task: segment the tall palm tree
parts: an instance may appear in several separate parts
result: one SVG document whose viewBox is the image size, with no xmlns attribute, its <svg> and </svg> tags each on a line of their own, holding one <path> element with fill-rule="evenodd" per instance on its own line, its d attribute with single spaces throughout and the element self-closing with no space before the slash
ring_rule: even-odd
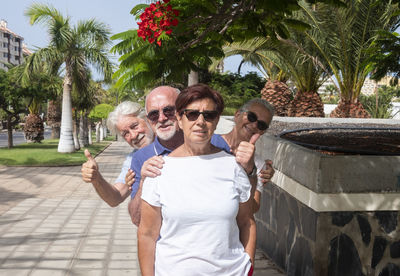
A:
<svg viewBox="0 0 400 276">
<path fill-rule="evenodd" d="M 72 85 L 76 76 L 84 76 L 86 72 L 85 69 L 88 64 L 95 66 L 98 71 L 103 73 L 106 79 L 111 78 L 112 67 L 108 57 L 106 49 L 110 41 L 109 36 L 110 32 L 105 25 L 94 20 L 81 21 L 75 26 L 71 26 L 69 17 L 65 17 L 56 9 L 49 5 L 37 4 L 33 4 L 26 10 L 25 15 L 30 17 L 30 24 L 43 23 L 48 30 L 50 38 L 50 42 L 47 47 L 39 49 L 29 57 L 27 61 L 29 70 L 33 70 L 38 69 L 38 64 L 43 61 L 50 64 L 64 65 L 65 69 L 65 74 L 63 84 L 61 131 L 60 139 L 58 147 L 58 152 L 65 153 L 74 152 L 75 150 L 73 139 L 72 111 L 71 98 Z"/>
<path fill-rule="evenodd" d="M 380 30 L 385 30 L 389 29 L 393 21 L 392 15 L 399 10 L 397 5 L 393 5 L 392 1 L 368 0 L 346 0 L 346 7 L 335 7 L 324 4 L 310 5 L 303 1 L 298 2 L 310 20 L 312 28 L 305 33 L 318 49 L 331 70 L 337 81 L 340 92 L 340 101 L 338 106 L 331 114 L 331 116 L 338 117 L 369 117 L 368 113 L 362 106 L 358 99 L 363 85 L 366 78 L 373 70 L 371 63 L 373 57 L 370 50 L 373 46 L 378 34 Z"/>
</svg>

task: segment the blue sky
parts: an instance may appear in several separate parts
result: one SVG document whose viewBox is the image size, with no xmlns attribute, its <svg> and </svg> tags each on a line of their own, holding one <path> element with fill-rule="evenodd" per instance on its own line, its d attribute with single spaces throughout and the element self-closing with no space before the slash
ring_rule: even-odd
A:
<svg viewBox="0 0 400 276">
<path fill-rule="evenodd" d="M 34 2 L 46 4 L 49 3 L 64 14 L 71 17 L 72 22 L 76 22 L 80 20 L 95 18 L 109 26 L 113 34 L 137 27 L 133 16 L 129 13 L 133 6 L 140 3 L 145 3 L 149 2 L 136 0 L 132 1 L 122 0 L 63 0 L 43 1 L 21 0 L 14 0 L 2 5 L 0 12 L 0 19 L 5 19 L 8 23 L 8 28 L 14 32 L 22 36 L 29 49 L 46 46 L 48 42 L 48 37 L 45 28 L 41 25 L 30 25 L 28 18 L 24 15 L 24 11 Z M 241 59 L 238 55 L 231 58 L 226 59 L 225 64 L 225 71 L 236 72 Z M 244 65 L 241 70 L 242 74 L 251 71 L 257 71 L 257 69 L 250 66 Z"/>
</svg>

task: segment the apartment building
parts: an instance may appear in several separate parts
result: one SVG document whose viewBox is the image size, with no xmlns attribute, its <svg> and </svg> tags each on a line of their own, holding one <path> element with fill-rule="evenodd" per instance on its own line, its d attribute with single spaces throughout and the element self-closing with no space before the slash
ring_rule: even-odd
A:
<svg viewBox="0 0 400 276">
<path fill-rule="evenodd" d="M 7 21 L 3 20 L 0 20 L 0 69 L 8 70 L 5 64 L 9 64 L 18 65 L 24 62 L 24 57 L 31 53 L 26 47 L 23 43 L 23 37 L 11 31 L 7 26 Z"/>
</svg>

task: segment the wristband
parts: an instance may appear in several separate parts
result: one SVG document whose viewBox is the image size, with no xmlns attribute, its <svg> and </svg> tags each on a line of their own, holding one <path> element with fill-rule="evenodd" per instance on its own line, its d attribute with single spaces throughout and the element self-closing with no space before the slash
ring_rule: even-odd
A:
<svg viewBox="0 0 400 276">
<path fill-rule="evenodd" d="M 255 165 L 254 166 L 252 170 L 248 175 L 248 177 L 253 177 L 257 175 L 257 169 Z"/>
</svg>

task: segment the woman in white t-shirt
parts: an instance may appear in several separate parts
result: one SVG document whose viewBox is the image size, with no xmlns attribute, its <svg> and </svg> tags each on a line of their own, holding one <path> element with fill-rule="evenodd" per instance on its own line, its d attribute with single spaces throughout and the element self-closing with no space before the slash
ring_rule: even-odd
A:
<svg viewBox="0 0 400 276">
<path fill-rule="evenodd" d="M 187 88 L 178 97 L 176 103 L 177 118 L 184 135 L 184 143 L 165 158 L 161 175 L 155 178 L 146 178 L 142 190 L 141 221 L 138 232 L 138 250 L 141 271 L 143 276 L 152 275 L 171 276 L 202 275 L 206 276 L 219 275 L 243 276 L 252 274 L 255 250 L 256 226 L 253 216 L 250 198 L 251 186 L 247 175 L 243 168 L 235 161 L 235 157 L 213 146 L 210 141 L 224 106 L 221 95 L 204 84 L 197 84 Z"/>
</svg>

